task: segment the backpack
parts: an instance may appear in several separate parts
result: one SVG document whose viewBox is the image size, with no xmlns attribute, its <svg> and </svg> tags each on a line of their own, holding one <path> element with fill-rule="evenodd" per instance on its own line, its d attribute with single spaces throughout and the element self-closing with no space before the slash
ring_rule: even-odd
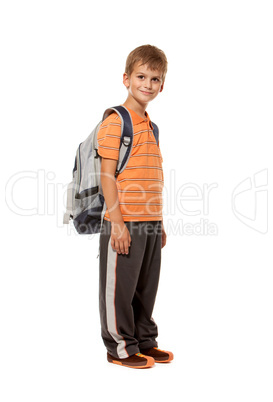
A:
<svg viewBox="0 0 273 402">
<path fill-rule="evenodd" d="M 133 126 L 131 116 L 128 110 L 123 106 L 116 106 L 107 109 L 104 113 L 102 119 L 86 139 L 86 140 L 79 144 L 76 154 L 74 166 L 72 173 L 73 178 L 67 189 L 67 200 L 66 211 L 63 218 L 63 223 L 68 225 L 71 218 L 76 229 L 79 234 L 92 234 L 101 232 L 101 226 L 106 209 L 100 178 L 101 158 L 98 152 L 98 146 L 97 135 L 102 123 L 111 113 L 116 112 L 119 116 L 121 120 L 121 134 L 119 156 L 115 177 L 124 170 L 128 162 L 131 153 L 133 140 Z M 155 123 L 152 123 L 153 127 L 153 131 L 157 144 L 159 135 L 158 128 Z"/>
</svg>

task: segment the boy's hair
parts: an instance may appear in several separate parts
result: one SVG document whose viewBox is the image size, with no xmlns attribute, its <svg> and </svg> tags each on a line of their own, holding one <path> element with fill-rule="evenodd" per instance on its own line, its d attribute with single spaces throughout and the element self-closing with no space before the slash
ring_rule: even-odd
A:
<svg viewBox="0 0 273 402">
<path fill-rule="evenodd" d="M 153 70 L 159 69 L 158 70 L 162 71 L 162 81 L 164 82 L 167 71 L 167 64 L 168 64 L 166 56 L 164 52 L 155 46 L 149 45 L 144 45 L 138 47 L 132 51 L 131 51 L 126 60 L 125 73 L 130 76 L 136 63 L 141 62 L 142 65 L 147 64 L 150 69 Z"/>
</svg>

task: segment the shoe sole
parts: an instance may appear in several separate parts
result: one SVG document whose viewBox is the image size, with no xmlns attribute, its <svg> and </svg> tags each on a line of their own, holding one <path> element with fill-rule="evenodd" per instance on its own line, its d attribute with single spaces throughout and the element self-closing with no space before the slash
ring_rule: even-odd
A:
<svg viewBox="0 0 273 402">
<path fill-rule="evenodd" d="M 109 357 L 108 362 L 111 363 L 122 366 L 129 368 L 142 369 L 146 368 L 150 368 L 154 366 L 155 360 L 153 358 L 149 357 L 147 357 L 147 363 L 144 365 L 131 365 L 125 364 L 120 361 L 119 361 L 112 359 L 111 360 Z"/>
</svg>

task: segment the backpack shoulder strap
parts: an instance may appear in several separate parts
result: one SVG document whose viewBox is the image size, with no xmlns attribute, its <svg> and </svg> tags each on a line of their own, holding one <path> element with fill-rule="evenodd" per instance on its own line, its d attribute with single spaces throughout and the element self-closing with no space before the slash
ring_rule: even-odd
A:
<svg viewBox="0 0 273 402">
<path fill-rule="evenodd" d="M 153 133 L 157 144 L 158 146 L 159 140 L 159 130 L 157 125 L 153 122 L 151 122 L 153 127 Z"/>
<path fill-rule="evenodd" d="M 119 158 L 117 166 L 116 175 L 122 171 L 125 167 L 130 155 L 133 141 L 133 125 L 130 113 L 128 111 L 125 107 L 120 105 L 106 109 L 103 115 L 102 121 L 106 119 L 111 113 L 116 112 L 119 116 L 121 120 L 121 138 L 120 143 Z"/>
</svg>

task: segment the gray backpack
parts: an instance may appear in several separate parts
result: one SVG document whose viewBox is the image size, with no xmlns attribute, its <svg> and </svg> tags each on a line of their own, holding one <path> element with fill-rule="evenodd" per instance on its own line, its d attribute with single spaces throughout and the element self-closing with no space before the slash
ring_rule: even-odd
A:
<svg viewBox="0 0 273 402">
<path fill-rule="evenodd" d="M 124 170 L 128 162 L 131 152 L 133 140 L 133 126 L 131 117 L 129 111 L 123 106 L 117 106 L 108 109 L 105 111 L 102 119 L 87 138 L 79 146 L 76 153 L 75 162 L 72 174 L 73 178 L 67 189 L 67 208 L 63 218 L 63 224 L 69 224 L 70 219 L 72 219 L 75 227 L 79 234 L 92 234 L 100 232 L 103 219 L 106 209 L 106 205 L 102 190 L 100 176 L 101 162 L 101 158 L 98 153 L 98 146 L 97 135 L 100 128 L 101 124 L 111 113 L 116 112 L 119 116 L 121 120 L 121 136 L 119 154 L 119 158 L 116 171 L 116 176 Z M 152 122 L 154 128 L 153 132 L 158 145 L 158 127 Z"/>
</svg>

